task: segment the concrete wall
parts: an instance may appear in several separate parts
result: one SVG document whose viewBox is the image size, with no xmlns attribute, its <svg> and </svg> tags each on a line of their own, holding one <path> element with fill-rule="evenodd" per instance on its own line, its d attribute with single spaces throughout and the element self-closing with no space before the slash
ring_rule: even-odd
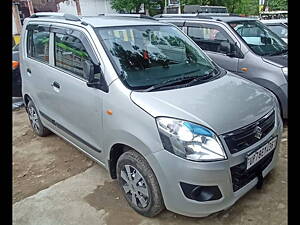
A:
<svg viewBox="0 0 300 225">
<path fill-rule="evenodd" d="M 112 8 L 111 10 L 110 0 L 79 0 L 81 10 L 81 14 L 84 16 L 95 16 L 101 13 L 115 13 L 115 12 Z M 77 15 L 76 5 L 74 0 L 67 0 L 58 4 L 58 12 L 67 13 L 69 13 Z"/>
<path fill-rule="evenodd" d="M 20 34 L 21 32 L 22 27 L 20 18 L 19 13 L 18 6 L 13 4 L 12 7 L 12 27 L 13 35 Z"/>
<path fill-rule="evenodd" d="M 18 33 L 17 30 L 17 29 L 14 16 L 12 13 L 12 34 L 14 35 Z"/>
<path fill-rule="evenodd" d="M 59 3 L 57 7 L 58 8 L 58 12 L 65 13 L 67 13 L 77 15 L 76 4 L 74 0 L 65 0 L 67 1 L 61 2 Z"/>
<path fill-rule="evenodd" d="M 111 9 L 110 1 L 108 0 L 80 0 L 80 4 L 82 15 L 97 15 L 101 13 L 112 13 L 115 11 Z"/>
</svg>

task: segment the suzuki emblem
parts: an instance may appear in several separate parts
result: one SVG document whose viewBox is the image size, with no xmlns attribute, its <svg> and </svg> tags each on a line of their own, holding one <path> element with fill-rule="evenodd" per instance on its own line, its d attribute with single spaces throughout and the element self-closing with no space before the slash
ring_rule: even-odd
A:
<svg viewBox="0 0 300 225">
<path fill-rule="evenodd" d="M 255 131 L 255 137 L 259 139 L 261 138 L 262 134 L 262 129 L 258 126 L 256 126 Z"/>
</svg>

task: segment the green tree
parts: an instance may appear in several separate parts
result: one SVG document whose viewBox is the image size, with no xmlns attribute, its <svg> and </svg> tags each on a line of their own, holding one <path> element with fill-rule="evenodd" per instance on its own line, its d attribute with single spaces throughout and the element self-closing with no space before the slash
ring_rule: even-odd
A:
<svg viewBox="0 0 300 225">
<path fill-rule="evenodd" d="M 250 15 L 256 15 L 258 14 L 259 6 L 259 1 L 257 0 L 181 0 L 181 4 L 184 5 L 207 5 L 222 6 L 226 6 L 229 12 L 230 13 L 245 14 Z"/>
<path fill-rule="evenodd" d="M 112 8 L 116 10 L 117 12 L 121 12 L 130 13 L 133 11 L 133 12 L 138 13 L 141 8 L 141 5 L 144 4 L 148 4 L 149 2 L 149 0 L 112 0 L 111 3 Z"/>
<path fill-rule="evenodd" d="M 240 0 L 239 3 L 233 12 L 233 13 L 249 15 L 258 15 L 259 11 L 259 1 L 255 0 Z"/>
<path fill-rule="evenodd" d="M 287 0 L 268 0 L 268 3 L 269 11 L 280 10 L 287 10 Z"/>
</svg>

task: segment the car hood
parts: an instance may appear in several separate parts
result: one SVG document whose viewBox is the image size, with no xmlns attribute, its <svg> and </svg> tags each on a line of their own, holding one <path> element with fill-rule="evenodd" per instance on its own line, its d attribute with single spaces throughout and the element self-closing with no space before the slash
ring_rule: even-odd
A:
<svg viewBox="0 0 300 225">
<path fill-rule="evenodd" d="M 259 119 L 271 110 L 275 105 L 274 99 L 268 90 L 249 81 L 229 73 L 228 74 L 215 80 L 201 84 L 189 87 L 161 91 L 151 92 L 131 92 L 131 98 L 134 103 L 154 117 L 163 116 L 177 118 L 194 122 L 208 127 L 218 134 L 223 134 L 249 124 Z"/>
<path fill-rule="evenodd" d="M 288 54 L 284 55 L 274 56 L 264 56 L 262 57 L 264 61 L 268 62 L 269 63 L 277 65 L 275 66 L 283 67 L 287 67 L 288 65 Z"/>
</svg>

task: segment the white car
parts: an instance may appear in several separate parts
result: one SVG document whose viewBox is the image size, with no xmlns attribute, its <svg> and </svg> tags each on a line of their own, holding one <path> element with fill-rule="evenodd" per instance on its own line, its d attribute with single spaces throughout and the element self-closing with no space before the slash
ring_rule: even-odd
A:
<svg viewBox="0 0 300 225">
<path fill-rule="evenodd" d="M 288 43 L 288 25 L 287 19 L 270 19 L 268 20 L 259 20 L 263 23 L 270 29 L 280 37 L 287 43 Z"/>
</svg>

